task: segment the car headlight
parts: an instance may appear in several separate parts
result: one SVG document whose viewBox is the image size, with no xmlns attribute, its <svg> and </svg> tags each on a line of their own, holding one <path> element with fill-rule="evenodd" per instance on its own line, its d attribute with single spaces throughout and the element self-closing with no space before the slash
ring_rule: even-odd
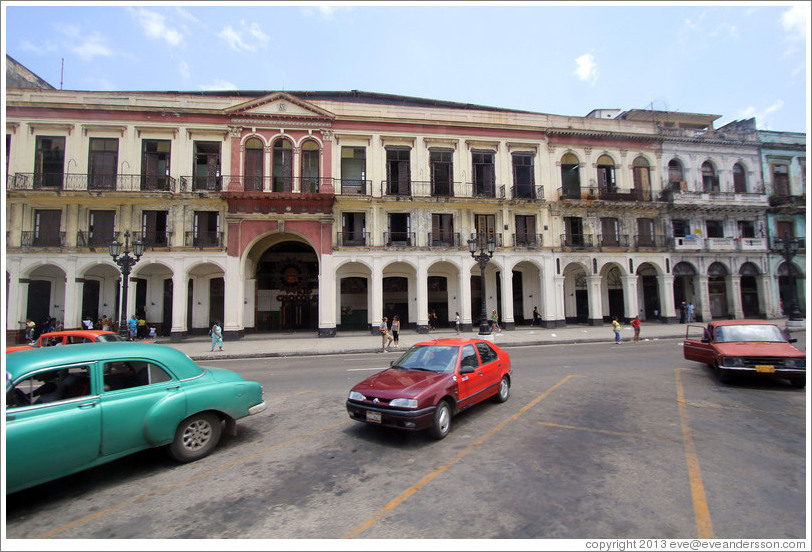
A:
<svg viewBox="0 0 812 552">
<path fill-rule="evenodd" d="M 358 401 L 362 401 L 364 400 L 364 396 L 359 392 L 352 390 L 349 393 L 349 399 L 352 400 Z"/>
<path fill-rule="evenodd" d="M 797 358 L 793 359 L 787 359 L 786 365 L 789 367 L 800 368 L 805 368 L 805 359 L 803 358 Z"/>
<path fill-rule="evenodd" d="M 417 408 L 418 403 L 417 399 L 397 398 L 390 401 L 389 406 L 395 407 L 410 408 L 412 409 Z"/>
<path fill-rule="evenodd" d="M 744 367 L 745 365 L 744 359 L 740 357 L 723 357 L 723 365 L 727 367 Z"/>
</svg>

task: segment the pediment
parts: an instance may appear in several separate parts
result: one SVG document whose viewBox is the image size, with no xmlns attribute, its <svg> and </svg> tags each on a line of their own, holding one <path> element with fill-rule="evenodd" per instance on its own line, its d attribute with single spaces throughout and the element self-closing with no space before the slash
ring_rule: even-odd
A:
<svg viewBox="0 0 812 552">
<path fill-rule="evenodd" d="M 225 113 L 235 116 L 256 117 L 280 119 L 280 118 L 332 120 L 334 117 L 332 113 L 286 93 L 278 92 L 236 105 L 226 109 Z"/>
</svg>

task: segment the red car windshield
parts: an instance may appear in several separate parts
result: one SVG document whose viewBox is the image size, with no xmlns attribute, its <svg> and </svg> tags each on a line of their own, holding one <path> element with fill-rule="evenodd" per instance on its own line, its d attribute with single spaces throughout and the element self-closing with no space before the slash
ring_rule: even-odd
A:
<svg viewBox="0 0 812 552">
<path fill-rule="evenodd" d="M 405 352 L 403 356 L 394 363 L 392 367 L 398 369 L 428 371 L 440 373 L 453 373 L 456 366 L 459 353 L 459 347 L 455 346 L 422 345 L 416 345 Z"/>
<path fill-rule="evenodd" d="M 756 324 L 752 325 L 734 325 L 717 327 L 715 331 L 716 335 L 716 342 L 786 342 L 786 340 L 777 326 L 768 324 Z"/>
<path fill-rule="evenodd" d="M 101 334 L 96 337 L 96 342 L 109 342 L 128 341 L 117 334 Z"/>
</svg>

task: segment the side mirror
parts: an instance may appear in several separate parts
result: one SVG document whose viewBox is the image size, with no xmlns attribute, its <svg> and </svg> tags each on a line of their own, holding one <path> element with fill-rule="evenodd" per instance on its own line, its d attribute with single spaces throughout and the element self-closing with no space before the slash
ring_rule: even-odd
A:
<svg viewBox="0 0 812 552">
<path fill-rule="evenodd" d="M 391 361 L 390 362 L 390 367 L 394 366 L 394 362 L 396 361 L 393 360 Z"/>
<path fill-rule="evenodd" d="M 473 373 L 477 370 L 473 367 L 469 366 L 460 366 L 460 371 L 459 369 L 460 374 L 468 374 Z"/>
<path fill-rule="evenodd" d="M 790 343 L 794 343 L 798 341 L 798 339 L 796 338 L 791 338 L 787 340 Z"/>
</svg>

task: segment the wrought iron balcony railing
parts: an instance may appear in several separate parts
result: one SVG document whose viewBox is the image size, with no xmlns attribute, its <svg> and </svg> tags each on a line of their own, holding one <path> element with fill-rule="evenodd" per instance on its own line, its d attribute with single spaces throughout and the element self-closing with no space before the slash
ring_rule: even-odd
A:
<svg viewBox="0 0 812 552">
<path fill-rule="evenodd" d="M 337 232 L 337 246 L 368 246 L 368 236 L 366 231 L 360 231 L 356 232 Z"/>
<path fill-rule="evenodd" d="M 540 185 L 518 185 L 514 184 L 511 188 L 511 197 L 515 199 L 540 200 L 544 200 L 544 187 Z"/>
<path fill-rule="evenodd" d="M 461 244 L 460 234 L 453 232 L 429 232 L 427 235 L 427 243 L 429 247 L 459 247 Z"/>
<path fill-rule="evenodd" d="M 232 184 L 242 188 L 243 192 L 284 193 L 321 194 L 334 194 L 334 179 L 330 177 L 309 178 L 305 177 L 256 176 L 233 176 L 224 178 L 229 190 L 233 190 Z"/>
<path fill-rule="evenodd" d="M 61 248 L 65 246 L 65 242 L 66 232 L 46 232 L 22 231 L 21 236 L 21 247 Z"/>
<path fill-rule="evenodd" d="M 77 239 L 76 243 L 77 247 L 107 248 L 111 242 L 119 240 L 120 232 L 114 231 L 106 233 L 101 233 L 97 231 L 79 231 L 77 234 Z"/>
<path fill-rule="evenodd" d="M 639 249 L 655 249 L 664 247 L 662 237 L 655 235 L 635 235 L 634 238 L 635 247 Z"/>
<path fill-rule="evenodd" d="M 337 190 L 337 194 L 343 196 L 355 196 L 360 195 L 364 196 L 371 195 L 372 187 L 372 180 L 354 179 L 334 179 L 333 182 L 334 189 Z"/>
<path fill-rule="evenodd" d="M 589 234 L 562 234 L 560 237 L 560 242 L 562 246 L 572 249 L 589 249 L 593 248 L 593 235 Z"/>
<path fill-rule="evenodd" d="M 413 232 L 384 232 L 383 239 L 384 237 L 384 244 L 388 247 L 416 247 L 415 236 Z"/>
<path fill-rule="evenodd" d="M 478 233 L 472 233 L 470 237 L 472 239 L 476 239 L 477 243 L 476 244 L 478 250 L 488 250 L 487 243 L 488 245 L 488 241 L 493 240 L 496 247 L 503 247 L 503 235 L 500 233 L 496 233 L 490 234 L 482 233 L 476 232 Z M 465 245 L 469 245 L 467 243 L 467 239 Z"/>
<path fill-rule="evenodd" d="M 527 233 L 517 233 L 513 235 L 513 242 L 515 247 L 531 249 L 538 249 L 542 247 L 543 243 L 543 234 Z"/>
<path fill-rule="evenodd" d="M 148 231 L 144 232 L 131 232 L 133 242 L 140 241 L 145 247 L 154 248 L 165 248 L 170 246 L 172 233 L 171 231 Z"/>
<path fill-rule="evenodd" d="M 192 231 L 186 232 L 185 239 L 185 247 L 210 248 L 219 248 L 223 247 L 223 232 L 197 232 Z"/>
<path fill-rule="evenodd" d="M 619 247 L 624 248 L 629 246 L 629 235 L 607 234 L 598 234 L 598 242 L 601 248 L 615 248 Z"/>
<path fill-rule="evenodd" d="M 94 191 L 113 191 L 134 192 L 151 191 L 175 193 L 179 191 L 178 181 L 172 177 L 166 176 L 156 176 L 137 174 L 96 175 L 54 173 L 50 174 L 28 173 L 16 173 L 8 178 L 7 183 L 7 189 L 32 190 Z"/>
</svg>

